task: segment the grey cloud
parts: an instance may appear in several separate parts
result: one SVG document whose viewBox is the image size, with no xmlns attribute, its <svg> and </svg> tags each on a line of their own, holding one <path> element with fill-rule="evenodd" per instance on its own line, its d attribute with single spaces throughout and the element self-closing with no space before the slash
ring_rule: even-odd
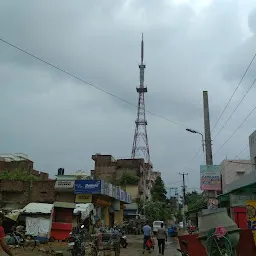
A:
<svg viewBox="0 0 256 256">
<path fill-rule="evenodd" d="M 170 1 L 145 1 L 103 1 L 99 4 L 94 1 L 82 1 L 70 4 L 70 1 L 46 1 L 38 3 L 31 1 L 15 3 L 0 1 L 0 36 L 38 56 L 63 68 L 80 77 L 124 98 L 132 103 L 137 105 L 137 94 L 135 88 L 139 84 L 140 38 L 143 31 L 145 42 L 145 61 L 147 65 L 145 72 L 145 81 L 148 86 L 148 93 L 146 97 L 146 106 L 149 110 L 199 130 L 203 131 L 202 90 L 209 90 L 212 121 L 216 119 L 231 93 L 233 79 L 238 79 L 240 73 L 252 52 L 247 46 L 249 38 L 243 45 L 240 22 L 237 18 L 238 8 L 233 1 L 215 1 L 200 14 L 196 14 L 188 4 L 177 5 Z M 0 74 L 1 78 L 0 91 L 0 116 L 3 121 L 0 136 L 1 142 L 0 151 L 7 152 L 22 151 L 28 153 L 35 161 L 36 167 L 54 173 L 58 167 L 63 166 L 70 171 L 83 168 L 89 171 L 92 167 L 91 154 L 98 152 L 122 156 L 129 156 L 131 151 L 136 113 L 136 109 L 59 72 L 5 45 L 0 42 Z M 149 139 L 153 164 L 170 182 L 179 180 L 178 172 L 183 170 L 200 146 L 200 137 L 189 134 L 181 127 L 147 114 Z M 198 174 L 201 160 L 195 160 L 189 171 L 191 186 L 198 187 Z M 235 129 L 232 122 L 215 143 L 219 145 Z M 243 143 L 239 141 L 224 148 L 233 154 Z M 251 127 L 251 122 L 243 131 L 248 132 Z M 222 153 L 216 161 L 220 161 L 224 157 Z M 247 54 L 244 58 L 243 50 L 247 49 Z M 237 57 L 231 60 L 235 52 Z M 240 140 L 244 142 L 245 134 Z"/>
</svg>

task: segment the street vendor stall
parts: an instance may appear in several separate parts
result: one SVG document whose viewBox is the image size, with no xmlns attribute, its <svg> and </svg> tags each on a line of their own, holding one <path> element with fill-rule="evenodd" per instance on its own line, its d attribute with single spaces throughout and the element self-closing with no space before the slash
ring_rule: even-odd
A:
<svg viewBox="0 0 256 256">
<path fill-rule="evenodd" d="M 54 201 L 53 207 L 53 211 L 51 217 L 52 222 L 51 229 L 50 241 L 59 240 L 68 240 L 70 235 L 70 232 L 72 232 L 72 230 L 73 212 L 76 206 L 76 204 L 75 203 L 55 202 Z"/>
</svg>

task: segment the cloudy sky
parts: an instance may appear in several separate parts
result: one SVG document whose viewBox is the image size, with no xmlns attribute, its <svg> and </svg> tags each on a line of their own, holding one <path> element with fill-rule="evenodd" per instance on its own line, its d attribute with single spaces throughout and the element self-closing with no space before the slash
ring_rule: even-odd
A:
<svg viewBox="0 0 256 256">
<path fill-rule="evenodd" d="M 211 124 L 212 128 L 237 85 L 256 50 L 256 0 L 144 0 L 60 1 L 8 1 L 0 0 L 0 38 L 5 40 L 87 81 L 136 105 L 137 101 L 136 87 L 139 83 L 139 69 L 141 32 L 144 32 L 146 70 L 144 78 L 149 90 L 146 96 L 146 109 L 179 124 L 175 124 L 153 115 L 147 114 L 149 139 L 151 158 L 155 169 L 161 171 L 166 184 L 172 186 L 180 186 L 181 178 L 178 173 L 188 169 L 188 188 L 199 188 L 199 166 L 205 162 L 201 153 L 191 162 L 200 147 L 200 136 L 186 132 L 185 127 L 203 131 L 202 90 L 209 90 Z M 128 158 L 131 153 L 135 124 L 136 108 L 95 89 L 32 58 L 0 41 L 0 117 L 1 123 L 0 142 L 0 152 L 26 152 L 34 162 L 36 169 L 55 174 L 58 167 L 64 167 L 68 173 L 81 169 L 90 171 L 93 167 L 92 153 L 111 154 L 115 157 Z M 255 129 L 255 112 L 219 151 L 218 150 L 242 122 L 255 105 L 255 89 L 253 86 L 232 117 L 213 141 L 213 151 L 214 163 L 219 164 L 225 157 L 234 158 L 248 143 L 248 137 Z M 256 59 L 212 135 L 213 139 L 228 118 L 255 78 Z M 248 148 L 238 157 L 243 158 L 250 157 Z"/>
</svg>

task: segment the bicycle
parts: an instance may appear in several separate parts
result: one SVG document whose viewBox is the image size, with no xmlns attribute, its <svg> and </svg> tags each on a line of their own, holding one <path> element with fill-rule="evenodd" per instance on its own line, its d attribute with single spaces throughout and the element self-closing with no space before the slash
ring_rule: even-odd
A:
<svg viewBox="0 0 256 256">
<path fill-rule="evenodd" d="M 209 232 L 206 243 L 207 254 L 210 256 L 229 256 L 233 255 L 233 253 L 232 246 L 227 233 L 221 236 L 215 233 L 215 229 L 213 229 Z"/>
<path fill-rule="evenodd" d="M 7 244 L 12 244 L 13 240 L 16 246 L 20 246 L 25 250 L 33 251 L 35 249 L 36 245 L 36 241 L 33 236 L 33 235 L 26 234 L 16 231 L 11 231 L 13 232 L 6 234 L 9 235 L 9 239 L 7 239 Z"/>
</svg>

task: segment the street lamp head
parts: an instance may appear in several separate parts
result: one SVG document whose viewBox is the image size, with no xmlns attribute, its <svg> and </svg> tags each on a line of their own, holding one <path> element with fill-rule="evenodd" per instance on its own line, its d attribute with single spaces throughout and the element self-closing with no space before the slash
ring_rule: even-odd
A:
<svg viewBox="0 0 256 256">
<path fill-rule="evenodd" d="M 185 130 L 192 133 L 198 133 L 196 131 L 188 128 Z"/>
</svg>

